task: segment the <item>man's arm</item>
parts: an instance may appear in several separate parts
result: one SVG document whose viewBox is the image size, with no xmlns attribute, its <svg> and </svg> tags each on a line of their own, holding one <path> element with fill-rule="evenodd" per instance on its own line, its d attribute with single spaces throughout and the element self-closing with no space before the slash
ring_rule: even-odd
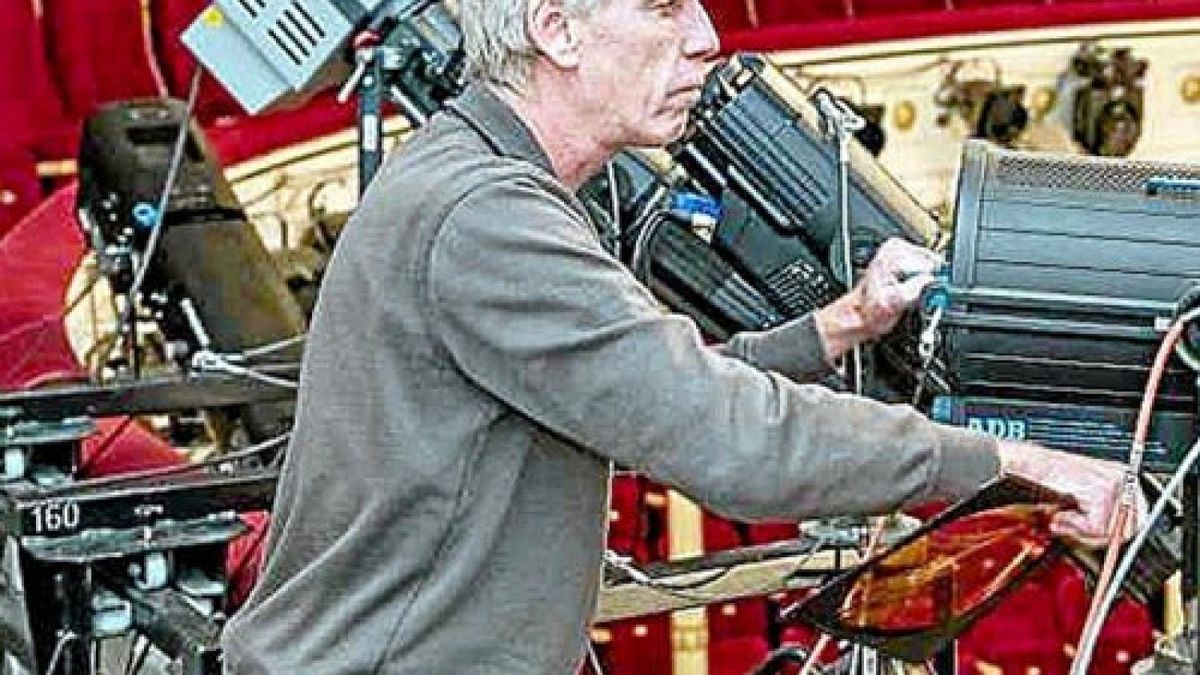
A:
<svg viewBox="0 0 1200 675">
<path fill-rule="evenodd" d="M 943 261 L 938 254 L 900 239 L 892 239 L 883 244 L 854 288 L 833 302 L 806 315 L 768 331 L 739 333 L 717 348 L 723 353 L 740 359 L 761 369 L 779 372 L 798 382 L 812 381 L 832 371 L 834 363 L 855 346 L 878 339 L 889 333 L 920 296 L 923 289 L 934 280 L 933 273 Z"/>
<path fill-rule="evenodd" d="M 924 287 L 934 281 L 932 274 L 942 261 L 939 255 L 898 239 L 885 242 L 854 289 L 830 304 L 798 320 L 770 331 L 737 335 L 721 349 L 756 366 L 781 372 L 799 381 L 822 374 L 820 369 L 857 345 L 884 336 L 918 300 Z M 1120 465 L 1052 450 L 1035 444 L 999 441 L 1002 473 L 1019 475 L 1074 498 L 1080 508 L 1058 514 L 1053 523 L 1054 532 L 1093 547 L 1106 544 L 1121 474 Z M 1144 517 L 1145 503 L 1141 498 L 1135 522 Z"/>
<path fill-rule="evenodd" d="M 566 201 L 556 204 L 532 178 L 514 177 L 472 193 L 451 213 L 431 251 L 428 296 L 436 333 L 465 376 L 547 429 L 595 452 L 675 486 L 721 512 L 744 518 L 799 518 L 825 514 L 878 512 L 936 497 L 958 497 L 971 492 L 999 471 L 995 440 L 931 423 L 909 407 L 891 406 L 794 383 L 706 349 L 689 319 L 661 314 L 655 299 L 623 268 L 603 252 L 585 227 L 571 217 Z"/>
<path fill-rule="evenodd" d="M 726 342 L 715 346 L 716 351 L 722 355 L 738 359 L 761 370 L 777 372 L 798 383 L 812 382 L 834 371 L 835 356 L 830 353 L 818 328 L 819 312 L 812 312 L 767 331 L 745 331 L 734 335 Z"/>
</svg>

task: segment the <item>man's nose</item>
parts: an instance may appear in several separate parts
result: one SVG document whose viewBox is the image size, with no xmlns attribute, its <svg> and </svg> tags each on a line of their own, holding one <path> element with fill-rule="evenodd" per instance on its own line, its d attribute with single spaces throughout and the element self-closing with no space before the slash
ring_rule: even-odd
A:
<svg viewBox="0 0 1200 675">
<path fill-rule="evenodd" d="M 706 10 L 699 0 L 689 0 L 690 11 L 686 13 L 688 17 L 684 29 L 684 53 L 689 58 L 703 60 L 713 59 L 719 52 L 719 40 L 713 24 Z"/>
</svg>

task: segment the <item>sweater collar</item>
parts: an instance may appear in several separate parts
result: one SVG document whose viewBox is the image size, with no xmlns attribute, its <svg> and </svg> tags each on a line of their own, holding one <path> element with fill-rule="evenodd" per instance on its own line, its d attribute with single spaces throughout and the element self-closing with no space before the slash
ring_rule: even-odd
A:
<svg viewBox="0 0 1200 675">
<path fill-rule="evenodd" d="M 508 104 L 504 101 L 487 85 L 480 83 L 473 83 L 468 85 L 460 96 L 447 104 L 448 108 L 475 130 L 499 155 L 523 160 L 540 167 L 552 175 L 556 175 L 550 159 L 528 126 Z"/>
</svg>

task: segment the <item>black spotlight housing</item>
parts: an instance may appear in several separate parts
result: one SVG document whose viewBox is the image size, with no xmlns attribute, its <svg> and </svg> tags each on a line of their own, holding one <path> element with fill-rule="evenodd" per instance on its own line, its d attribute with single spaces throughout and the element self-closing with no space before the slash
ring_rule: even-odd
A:
<svg viewBox="0 0 1200 675">
<path fill-rule="evenodd" d="M 1129 155 L 1136 146 L 1142 132 L 1144 113 L 1144 79 L 1148 66 L 1148 60 L 1134 58 L 1130 50 L 1126 48 L 1107 50 L 1088 43 L 1072 59 L 1072 72 L 1084 82 L 1075 90 L 1073 109 L 1073 136 L 1083 149 L 1094 155 L 1120 157 Z"/>
<path fill-rule="evenodd" d="M 985 139 L 1002 146 L 1011 147 L 1028 125 L 1030 116 L 1023 102 L 1026 89 L 1022 85 L 1006 86 L 1001 83 L 998 74 L 995 80 L 956 80 L 957 69 L 950 73 L 935 97 L 935 102 L 945 110 L 939 118 L 939 124 L 948 124 L 952 114 L 961 117 L 970 127 L 972 137 Z"/>
<path fill-rule="evenodd" d="M 1010 146 L 1027 126 L 1029 121 L 1029 114 L 1022 102 L 1024 95 L 1024 86 L 995 88 L 985 96 L 979 107 L 974 137 L 988 139 L 1005 146 Z"/>
</svg>

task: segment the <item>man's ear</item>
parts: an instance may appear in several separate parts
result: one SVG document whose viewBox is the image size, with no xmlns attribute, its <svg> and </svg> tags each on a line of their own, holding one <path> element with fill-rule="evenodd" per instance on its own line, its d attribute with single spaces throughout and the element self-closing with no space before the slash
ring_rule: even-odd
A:
<svg viewBox="0 0 1200 675">
<path fill-rule="evenodd" d="M 527 16 L 527 29 L 531 40 L 537 51 L 561 69 L 572 69 L 578 66 L 580 57 L 579 28 L 577 18 L 569 14 L 564 7 L 562 0 L 531 0 Z"/>
</svg>

